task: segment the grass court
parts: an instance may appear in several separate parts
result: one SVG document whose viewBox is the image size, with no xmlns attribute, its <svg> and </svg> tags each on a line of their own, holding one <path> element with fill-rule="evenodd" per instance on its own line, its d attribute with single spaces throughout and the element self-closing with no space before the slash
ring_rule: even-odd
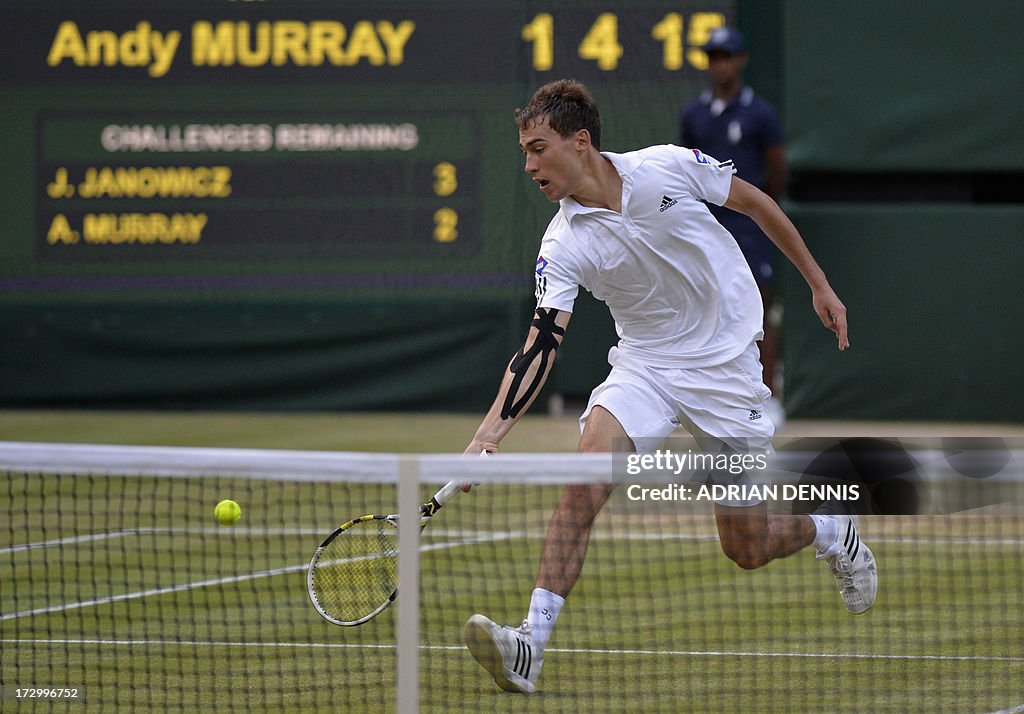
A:
<svg viewBox="0 0 1024 714">
<path fill-rule="evenodd" d="M 866 517 L 861 528 L 879 563 L 880 593 L 875 607 L 862 617 L 847 614 L 827 569 L 807 550 L 755 572 L 742 572 L 720 553 L 710 509 L 696 507 L 646 519 L 609 503 L 598 522 L 582 578 L 569 600 L 547 651 L 538 694 L 528 697 L 501 693 L 460 643 L 462 623 L 476 611 L 507 624 L 517 624 L 525 614 L 547 519 L 559 494 L 558 486 L 492 486 L 457 497 L 425 532 L 422 553 L 420 696 L 424 712 L 821 712 L 1024 712 L 1024 528 L 1017 512 L 1002 506 L 954 516 Z M 395 489 L 377 484 L 319 484 L 215 478 L 100 478 L 84 475 L 8 476 L 4 490 L 7 525 L 0 528 L 0 669 L 5 711 L 101 711 L 158 710 L 305 711 L 394 710 L 395 607 L 360 628 L 339 628 L 322 621 L 307 601 L 304 577 L 309 554 L 340 518 L 389 509 Z M 319 438 L 332 449 L 439 451 L 459 451 L 475 425 L 475 417 L 414 418 L 382 417 L 318 417 L 263 427 L 275 436 L 259 444 L 276 448 L 311 448 L 302 440 Z M 137 432 L 127 427 L 131 415 L 108 415 L 107 433 L 133 443 L 196 443 L 200 431 L 224 445 L 252 447 L 257 415 L 238 418 L 234 440 L 225 437 L 229 419 L 165 416 L 160 427 L 136 416 Z M 508 450 L 561 451 L 572 449 L 572 422 L 537 418 L 507 443 Z M 13 702 L 17 686 L 84 687 L 83 703 Z M 211 510 L 220 497 L 233 497 L 243 505 L 243 520 L 232 529 L 216 525 Z M 109 442 L 95 420 L 76 435 L 50 428 L 48 440 Z M 27 422 L 5 413 L 0 419 L 6 439 L 31 440 Z"/>
</svg>

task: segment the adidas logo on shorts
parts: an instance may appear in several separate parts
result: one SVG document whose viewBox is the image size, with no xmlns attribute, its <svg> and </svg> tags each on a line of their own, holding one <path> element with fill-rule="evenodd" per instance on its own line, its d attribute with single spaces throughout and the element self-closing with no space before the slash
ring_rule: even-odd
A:
<svg viewBox="0 0 1024 714">
<path fill-rule="evenodd" d="M 674 199 L 667 196 L 663 196 L 660 207 L 659 211 L 662 212 L 675 205 L 678 201 Z"/>
</svg>

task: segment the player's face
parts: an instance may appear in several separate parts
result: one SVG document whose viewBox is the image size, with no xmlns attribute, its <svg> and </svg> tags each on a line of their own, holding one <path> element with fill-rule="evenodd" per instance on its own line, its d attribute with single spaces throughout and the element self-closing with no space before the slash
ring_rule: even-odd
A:
<svg viewBox="0 0 1024 714">
<path fill-rule="evenodd" d="M 578 133 L 567 138 L 563 138 L 549 127 L 545 119 L 519 131 L 519 145 L 525 156 L 525 170 L 549 200 L 555 202 L 572 194 L 579 181 L 583 168 L 582 155 Z"/>
</svg>

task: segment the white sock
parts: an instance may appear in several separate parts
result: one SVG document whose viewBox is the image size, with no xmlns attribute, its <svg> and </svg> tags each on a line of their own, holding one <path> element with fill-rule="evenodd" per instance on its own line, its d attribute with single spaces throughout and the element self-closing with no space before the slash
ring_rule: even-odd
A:
<svg viewBox="0 0 1024 714">
<path fill-rule="evenodd" d="M 819 553 L 825 552 L 830 547 L 834 544 L 838 537 L 838 524 L 835 518 L 827 515 L 819 515 L 811 514 L 810 516 L 816 527 L 816 535 L 813 542 Z"/>
<path fill-rule="evenodd" d="M 535 588 L 532 594 L 527 621 L 532 627 L 532 636 L 539 653 L 543 652 L 552 633 L 557 619 L 565 601 L 561 596 L 542 588 Z"/>
</svg>

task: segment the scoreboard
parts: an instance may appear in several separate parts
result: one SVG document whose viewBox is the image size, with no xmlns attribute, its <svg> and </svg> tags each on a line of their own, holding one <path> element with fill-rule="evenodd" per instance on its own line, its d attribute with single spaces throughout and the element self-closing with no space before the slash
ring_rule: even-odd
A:
<svg viewBox="0 0 1024 714">
<path fill-rule="evenodd" d="M 479 118 L 462 112 L 430 116 L 396 110 L 383 117 L 339 110 L 329 116 L 310 113 L 253 112 L 243 116 L 163 113 L 159 115 L 134 114 L 128 124 L 122 115 L 97 113 L 43 113 L 36 119 L 41 151 L 37 154 L 38 186 L 46 189 L 37 201 L 38 249 L 58 259 L 82 257 L 99 249 L 141 253 L 149 246 L 166 246 L 181 255 L 193 250 L 210 259 L 243 259 L 252 251 L 280 257 L 314 252 L 321 257 L 353 255 L 383 259 L 394 258 L 396 249 L 424 256 L 437 244 L 451 244 L 461 252 L 477 252 L 482 233 L 475 201 L 480 199 Z"/>
<path fill-rule="evenodd" d="M 713 28 L 734 21 L 734 1 L 415 1 L 224 0 L 132 3 L 66 0 L 6 3 L 0 9 L 0 145 L 5 157 L 0 199 L 6 223 L 0 239 L 0 301 L 145 299 L 174 300 L 203 295 L 279 297 L 338 296 L 511 293 L 527 286 L 540 232 L 555 210 L 525 179 L 511 114 L 542 84 L 565 76 L 588 83 L 603 110 L 605 149 L 617 151 L 676 141 L 678 108 L 705 86 L 706 58 L 699 49 Z"/>
</svg>

